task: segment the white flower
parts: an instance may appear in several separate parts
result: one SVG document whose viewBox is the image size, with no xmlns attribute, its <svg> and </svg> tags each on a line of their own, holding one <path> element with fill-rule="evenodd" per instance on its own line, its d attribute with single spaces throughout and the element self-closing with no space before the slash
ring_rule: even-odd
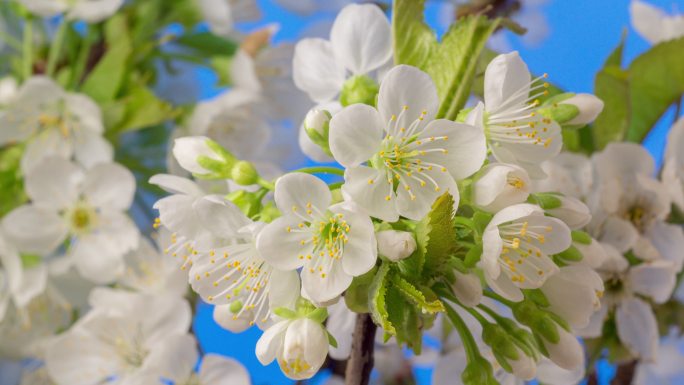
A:
<svg viewBox="0 0 684 385">
<path fill-rule="evenodd" d="M 294 49 L 293 44 L 281 44 L 276 46 L 269 46 L 262 48 L 257 52 L 251 54 L 243 49 L 238 50 L 231 60 L 230 78 L 235 87 L 252 91 L 260 95 L 260 103 L 269 117 L 278 118 L 288 118 L 298 121 L 311 105 L 309 98 L 295 86 L 292 78 Z"/>
<path fill-rule="evenodd" d="M 589 208 L 581 201 L 575 198 L 561 195 L 554 196 L 560 201 L 560 206 L 558 207 L 546 209 L 545 212 L 549 215 L 562 220 L 571 229 L 576 230 L 582 228 L 590 222 L 592 217 Z"/>
<path fill-rule="evenodd" d="M 542 169 L 548 176 L 544 179 L 539 179 L 533 180 L 534 192 L 557 192 L 564 195 L 580 199 L 585 199 L 589 194 L 593 186 L 593 171 L 592 164 L 588 157 L 582 154 L 564 152 L 552 159 L 542 163 Z"/>
<path fill-rule="evenodd" d="M 86 167 L 90 167 L 98 163 L 107 162 L 113 160 L 113 151 L 111 145 L 101 136 L 104 129 L 100 107 L 86 95 L 66 92 L 51 79 L 41 76 L 35 76 L 26 81 L 0 117 L 0 124 L 3 128 L 0 132 L 0 144 L 4 144 L 28 140 L 21 164 L 23 173 L 27 173 L 33 167 L 49 156 L 58 156 L 69 159 L 73 156 L 77 161 Z"/>
<path fill-rule="evenodd" d="M 350 285 L 352 278 L 368 272 L 375 264 L 377 257 L 377 246 L 372 222 L 368 216 L 359 212 L 351 205 L 342 203 L 330 206 L 332 197 L 327 185 L 316 177 L 301 173 L 292 173 L 282 177 L 276 182 L 275 197 L 276 206 L 284 215 L 266 226 L 257 237 L 257 249 L 264 259 L 277 269 L 292 270 L 302 267 L 302 290 L 315 302 L 328 301 L 338 296 Z"/>
<path fill-rule="evenodd" d="M 473 191 L 474 203 L 480 208 L 486 211 L 492 212 L 496 212 L 511 205 L 525 202 L 529 196 L 531 185 L 530 179 L 526 171 L 522 168 L 511 164 L 497 163 L 493 163 L 485 166 L 478 174 L 473 184 Z"/>
<path fill-rule="evenodd" d="M 235 23 L 256 21 L 261 15 L 257 4 L 252 0 L 196 0 L 203 16 L 209 25 L 210 30 L 217 35 L 227 37 L 233 37 L 235 34 Z"/>
<path fill-rule="evenodd" d="M 177 351 L 174 364 L 176 365 L 174 376 L 177 380 L 173 384 L 180 385 L 251 385 L 250 377 L 244 366 L 236 360 L 216 354 L 208 353 L 203 356 L 201 364 L 197 372 L 192 371 L 197 362 L 198 356 L 196 349 L 189 350 L 190 347 L 188 343 L 188 350 L 184 352 Z M 148 371 L 148 373 L 143 373 L 136 375 L 125 384 L 128 385 L 149 385 L 153 384 L 158 385 L 166 384 L 166 381 L 153 371 Z"/>
<path fill-rule="evenodd" d="M 564 223 L 557 219 L 544 216 L 543 212 L 539 207 L 528 204 L 519 204 L 502 209 L 495 215 L 487 226 L 483 234 L 483 252 L 479 265 L 483 268 L 486 281 L 493 290 L 508 299 L 514 301 L 519 301 L 523 299 L 523 295 L 520 289 L 529 289 L 541 287 L 548 277 L 556 273 L 559 269 L 549 256 L 566 250 L 571 244 L 570 231 Z"/>
<path fill-rule="evenodd" d="M 125 267 L 123 274 L 117 279 L 117 283 L 123 287 L 147 294 L 174 294 L 180 297 L 184 296 L 187 292 L 187 274 L 179 269 L 178 263 L 173 259 L 163 253 L 151 242 L 145 238 L 141 238 L 140 243 L 138 248 L 124 255 Z"/>
<path fill-rule="evenodd" d="M 661 339 L 658 349 L 658 360 L 654 362 L 648 362 L 640 361 L 637 365 L 636 371 L 633 383 L 634 385 L 673 384 L 680 382 L 682 378 L 684 358 L 682 351 L 682 340 L 678 332 L 671 331 L 670 334 Z"/>
<path fill-rule="evenodd" d="M 350 73 L 352 77 L 368 76 L 390 60 L 392 53 L 390 24 L 383 12 L 375 5 L 366 4 L 362 5 L 350 4 L 339 13 L 333 25 L 329 41 L 317 38 L 306 38 L 296 44 L 293 65 L 293 75 L 295 84 L 309 95 L 312 100 L 319 103 L 333 100 L 341 91 Z"/>
<path fill-rule="evenodd" d="M 407 258 L 416 250 L 417 246 L 415 239 L 412 233 L 408 232 L 393 230 L 387 230 L 376 233 L 379 254 L 395 262 Z"/>
<path fill-rule="evenodd" d="M 428 213 L 436 198 L 449 191 L 458 205 L 459 197 L 456 181 L 470 176 L 480 168 L 486 156 L 486 146 L 483 134 L 476 127 L 443 119 L 433 120 L 439 106 L 439 102 L 435 85 L 427 74 L 414 67 L 400 65 L 392 69 L 385 77 L 379 91 L 377 109 L 363 104 L 351 105 L 333 116 L 330 125 L 330 149 L 336 160 L 346 168 L 342 191 L 372 216 L 390 222 L 396 221 L 400 215 L 415 220 L 420 220 Z"/>
<path fill-rule="evenodd" d="M 671 128 L 667 138 L 664 165 L 661 176 L 663 183 L 667 189 L 673 202 L 680 210 L 684 211 L 684 155 L 681 150 L 684 146 L 684 118 L 680 118 Z"/>
<path fill-rule="evenodd" d="M 187 333 L 191 320 L 191 311 L 187 302 L 175 296 L 148 296 L 101 288 L 91 292 L 90 301 L 93 309 L 74 326 L 48 347 L 45 361 L 49 374 L 58 385 L 85 385 L 103 382 L 115 376 L 123 383 L 142 375 L 154 375 L 176 381 L 181 380 L 183 373 L 192 369 L 196 355 L 194 338 Z"/>
<path fill-rule="evenodd" d="M 544 117 L 536 111 L 539 105 L 537 98 L 547 91 L 540 91 L 549 85 L 540 78 L 532 79 L 526 64 L 522 60 L 517 52 L 497 56 L 488 66 L 485 73 L 484 104 L 479 104 L 469 114 L 466 121 L 483 129 L 494 157 L 500 162 L 516 164 L 526 169 L 532 178 L 543 178 L 544 174 L 540 166 L 541 162 L 552 158 L 560 152 L 562 145 L 561 128 L 555 121 Z"/>
<path fill-rule="evenodd" d="M 24 267 L 20 256 L 15 248 L 5 240 L 3 234 L 0 232 L 0 322 L 8 311 L 8 307 L 13 306 L 20 311 L 34 298 L 40 294 L 45 290 L 47 281 L 47 270 L 45 264 L 39 263 L 38 265 L 27 268 Z"/>
<path fill-rule="evenodd" d="M 675 39 L 684 35 L 684 15 L 679 14 L 673 16 L 667 15 L 664 11 L 645 2 L 637 0 L 633 0 L 630 5 L 630 11 L 632 23 L 634 28 L 645 40 L 654 45 L 664 41 Z"/>
<path fill-rule="evenodd" d="M 584 94 L 576 94 L 569 98 L 558 103 L 561 104 L 566 104 L 575 106 L 579 111 L 578 115 L 563 124 L 570 126 L 583 126 L 593 122 L 602 111 L 604 106 L 604 104 L 602 100 L 591 94 Z"/>
<path fill-rule="evenodd" d="M 225 246 L 203 251 L 197 251 L 189 275 L 191 286 L 206 301 L 211 304 L 220 305 L 221 309 L 215 309 L 214 317 L 223 327 L 234 332 L 239 332 L 256 323 L 263 328 L 270 317 L 272 307 L 293 307 L 299 296 L 300 285 L 297 271 L 280 271 L 273 268 L 256 249 L 256 239 L 264 227 L 263 223 L 250 221 L 235 205 L 218 197 L 210 196 L 205 198 L 195 206 L 199 219 L 211 226 L 211 231 L 218 236 L 222 236 Z M 276 259 L 282 257 L 277 254 Z"/>
<path fill-rule="evenodd" d="M 549 310 L 563 318 L 574 328 L 583 328 L 588 324 L 593 313 L 600 308 L 600 299 L 604 291 L 603 279 L 592 269 L 586 265 L 563 266 L 557 274 L 552 275 L 540 288 L 550 303 Z"/>
<path fill-rule="evenodd" d="M 131 172 L 117 164 L 99 164 L 85 172 L 73 163 L 59 158 L 48 158 L 36 167 L 26 176 L 25 189 L 32 202 L 12 211 L 3 219 L 2 224 L 8 239 L 15 244 L 20 251 L 43 255 L 55 252 L 64 241 L 70 241 L 66 255 L 83 277 L 98 283 L 110 283 L 122 273 L 124 268 L 124 254 L 138 246 L 139 234 L 134 222 L 125 214 L 132 202 L 135 189 L 135 180 Z"/>
<path fill-rule="evenodd" d="M 322 325 L 308 318 L 300 318 L 300 319 L 280 321 L 267 329 L 257 343 L 256 348 L 256 356 L 264 366 L 276 359 L 283 373 L 289 378 L 297 380 L 310 378 L 318 371 L 324 362 L 328 353 L 329 346 L 327 334 Z"/>
<path fill-rule="evenodd" d="M 648 361 L 656 358 L 656 351 L 658 343 L 658 331 L 656 319 L 651 306 L 639 296 L 646 297 L 657 303 L 662 303 L 668 300 L 674 289 L 676 281 L 676 272 L 671 262 L 662 260 L 642 263 L 631 267 L 626 259 L 614 248 L 608 245 L 604 245 L 607 257 L 605 263 L 596 270 L 604 280 L 605 288 L 601 309 L 592 316 L 589 323 L 585 328 L 578 330 L 578 334 L 584 337 L 597 337 L 601 335 L 604 321 L 614 310 L 619 339 L 635 356 Z"/>
<path fill-rule="evenodd" d="M 90 23 L 97 23 L 113 15 L 123 4 L 125 0 L 28 0 L 20 0 L 21 3 L 33 13 L 43 17 L 53 17 L 60 14 L 65 13 L 67 19 L 72 19 L 81 20 Z"/>
<path fill-rule="evenodd" d="M 305 155 L 315 161 L 321 163 L 333 162 L 335 160 L 329 155 L 317 144 L 313 142 L 306 130 L 306 127 L 316 130 L 316 133 L 328 135 L 329 131 L 324 131 L 324 128 L 329 130 L 329 114 L 333 115 L 340 111 L 343 107 L 337 102 L 328 102 L 317 106 L 311 109 L 300 127 L 298 138 L 300 148 Z M 328 118 L 328 122 L 323 122 L 324 118 Z"/>
</svg>

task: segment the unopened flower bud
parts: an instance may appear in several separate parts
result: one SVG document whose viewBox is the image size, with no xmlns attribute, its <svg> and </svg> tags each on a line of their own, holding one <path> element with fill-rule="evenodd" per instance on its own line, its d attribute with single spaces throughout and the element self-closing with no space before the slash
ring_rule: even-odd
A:
<svg viewBox="0 0 684 385">
<path fill-rule="evenodd" d="M 256 184 L 259 178 L 259 175 L 252 163 L 245 161 L 239 161 L 235 163 L 231 170 L 230 176 L 237 184 L 245 186 Z"/>
<path fill-rule="evenodd" d="M 307 114 L 299 134 L 299 143 L 302 150 L 308 157 L 319 162 L 327 162 L 332 160 L 329 145 L 329 123 L 332 116 L 330 112 L 324 109 L 314 107 Z"/>
<path fill-rule="evenodd" d="M 379 254 L 395 262 L 399 261 L 408 257 L 416 250 L 417 245 L 412 233 L 394 230 L 384 230 L 386 231 L 381 231 L 376 234 Z"/>
<path fill-rule="evenodd" d="M 536 361 L 522 349 L 523 345 L 517 341 L 505 330 L 499 325 L 490 323 L 483 326 L 482 339 L 491 348 L 494 355 L 503 368 L 518 377 L 525 380 L 530 380 L 535 377 L 536 371 Z"/>
<path fill-rule="evenodd" d="M 529 196 L 530 190 L 530 179 L 526 171 L 518 166 L 510 164 L 498 163 L 493 163 L 484 167 L 477 177 L 473 185 L 473 195 L 474 203 L 480 208 L 489 212 L 496 212 L 511 205 L 525 202 Z"/>
<path fill-rule="evenodd" d="M 550 276 L 541 288 L 550 305 L 549 310 L 566 320 L 573 328 L 580 329 L 586 327 L 593 313 L 600 308 L 600 297 L 604 290 L 603 279 L 591 268 L 585 265 L 563 266 L 558 273 Z"/>
<path fill-rule="evenodd" d="M 578 341 L 576 337 L 561 327 L 557 325 L 558 338 L 556 342 L 552 342 L 546 339 L 542 336 L 540 339 L 544 346 L 544 347 L 548 354 L 548 358 L 560 367 L 568 370 L 572 370 L 576 368 L 580 365 L 584 364 L 584 351 L 581 345 Z"/>
<path fill-rule="evenodd" d="M 563 221 L 569 228 L 574 230 L 582 228 L 591 221 L 591 213 L 588 207 L 578 199 L 561 195 L 557 195 L 557 197 L 560 201 L 560 205 L 554 208 L 546 209 L 546 213 Z"/>
<path fill-rule="evenodd" d="M 582 263 L 594 269 L 598 268 L 604 263 L 607 258 L 606 252 L 601 244 L 584 232 L 572 231 L 573 247 L 582 254 Z"/>
<path fill-rule="evenodd" d="M 375 100 L 379 90 L 379 86 L 376 81 L 365 75 L 356 75 L 347 80 L 344 84 L 340 96 L 340 103 L 344 106 L 360 103 L 370 105 L 375 105 Z"/>
<path fill-rule="evenodd" d="M 461 374 L 461 379 L 464 385 L 498 385 L 499 383 L 494 376 L 492 365 L 484 358 L 480 356 L 476 359 L 472 361 L 469 360 L 468 364 Z"/>
<path fill-rule="evenodd" d="M 479 305 L 481 301 L 483 293 L 482 285 L 479 277 L 473 273 L 464 274 L 457 270 L 453 271 L 456 279 L 452 287 L 455 297 L 465 306 L 472 307 Z"/>
<path fill-rule="evenodd" d="M 188 171 L 197 175 L 202 175 L 221 174 L 227 172 L 232 166 L 235 158 L 222 148 L 219 144 L 204 136 L 192 136 L 190 137 L 183 137 L 175 139 L 173 149 L 173 155 L 181 166 Z"/>
<path fill-rule="evenodd" d="M 564 125 L 577 126 L 583 126 L 594 121 L 603 110 L 604 104 L 602 100 L 595 96 L 590 94 L 576 94 L 570 98 L 562 101 L 558 104 L 563 105 L 568 105 L 575 106 L 579 112 L 575 117 L 563 123 Z"/>
</svg>

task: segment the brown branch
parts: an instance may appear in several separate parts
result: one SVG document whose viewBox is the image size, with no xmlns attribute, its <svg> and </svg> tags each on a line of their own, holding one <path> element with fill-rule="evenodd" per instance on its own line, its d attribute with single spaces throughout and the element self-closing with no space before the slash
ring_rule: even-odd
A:
<svg viewBox="0 0 684 385">
<path fill-rule="evenodd" d="M 363 314 L 358 314 L 354 331 L 350 358 L 347 363 L 345 381 L 345 385 L 368 385 L 371 371 L 373 367 L 373 355 L 376 331 L 377 327 L 373 322 L 369 314 L 365 313 Z"/>
<path fill-rule="evenodd" d="M 635 374 L 636 368 L 638 362 L 637 360 L 633 360 L 621 364 L 617 367 L 617 371 L 615 376 L 611 382 L 611 385 L 631 385 Z"/>
</svg>

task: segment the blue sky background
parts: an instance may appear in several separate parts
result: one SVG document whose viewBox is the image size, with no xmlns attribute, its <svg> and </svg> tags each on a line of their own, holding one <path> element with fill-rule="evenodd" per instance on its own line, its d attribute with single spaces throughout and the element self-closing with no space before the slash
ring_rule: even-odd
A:
<svg viewBox="0 0 684 385">
<path fill-rule="evenodd" d="M 529 46 L 516 36 L 510 38 L 511 47 L 519 51 L 533 73 L 548 73 L 551 80 L 564 89 L 579 92 L 592 92 L 595 73 L 602 65 L 606 57 L 617 44 L 624 29 L 628 29 L 625 58 L 628 63 L 650 46 L 630 28 L 628 8 L 629 0 L 550 0 L 539 8 L 545 16 L 550 27 L 548 36 L 537 46 Z M 254 354 L 254 346 L 261 333 L 255 327 L 239 336 L 223 330 L 211 321 L 211 307 L 201 305 L 195 327 L 197 335 L 205 352 L 214 352 L 233 357 L 243 362 L 251 373 L 253 385 L 277 385 L 294 383 L 283 376 L 275 363 L 265 368 L 260 365 Z M 299 38 L 303 32 L 313 26 L 334 18 L 334 14 L 318 15 L 310 17 L 297 16 L 276 5 L 272 0 L 258 0 L 264 16 L 258 24 L 276 22 L 281 26 L 275 41 L 293 41 Z M 670 111 L 663 118 L 658 126 L 647 139 L 645 144 L 658 161 L 662 156 L 667 130 L 672 122 L 674 113 Z M 201 94 L 205 97 L 215 94 L 217 89 L 210 87 L 215 78 L 211 73 L 202 72 L 198 74 L 202 84 Z M 684 0 L 650 0 L 651 3 L 669 10 L 678 9 L 684 11 Z M 426 13 L 429 22 L 436 27 L 439 17 L 439 7 L 431 4 Z M 419 371 L 418 376 L 421 385 L 429 384 L 430 371 Z M 324 375 L 309 383 L 318 384 L 324 380 Z M 603 374 L 610 375 L 609 367 Z M 254 25 L 246 25 L 246 29 Z"/>
</svg>

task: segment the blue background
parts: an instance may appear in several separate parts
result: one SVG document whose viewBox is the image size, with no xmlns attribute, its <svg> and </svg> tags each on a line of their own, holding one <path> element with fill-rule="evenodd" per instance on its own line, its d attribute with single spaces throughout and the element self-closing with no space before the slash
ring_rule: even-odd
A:
<svg viewBox="0 0 684 385">
<path fill-rule="evenodd" d="M 576 92 L 592 92 L 595 72 L 600 69 L 605 59 L 619 41 L 623 29 L 628 31 L 625 52 L 625 59 L 627 63 L 649 48 L 649 44 L 636 34 L 630 26 L 628 0 L 551 0 L 541 7 L 550 27 L 549 33 L 541 43 L 535 46 L 526 45 L 518 36 L 510 36 L 511 47 L 519 51 L 533 73 L 548 73 L 551 80 L 564 89 Z M 195 329 L 204 352 L 213 352 L 236 358 L 247 366 L 254 385 L 277 385 L 294 383 L 283 376 L 275 363 L 263 368 L 254 355 L 254 346 L 261 333 L 256 327 L 238 335 L 223 330 L 211 320 L 211 307 L 202 304 L 198 312 Z M 294 41 L 300 37 L 302 32 L 314 23 L 335 19 L 332 13 L 304 17 L 288 12 L 270 0 L 259 0 L 259 5 L 263 13 L 263 18 L 258 24 L 277 22 L 281 27 L 275 38 L 276 41 Z M 674 111 L 669 111 L 644 142 L 659 163 L 662 156 L 667 130 L 673 120 Z M 198 70 L 197 74 L 201 85 L 199 92 L 203 98 L 216 95 L 217 89 L 213 87 L 215 76 L 210 72 Z M 684 12 L 684 1 L 650 0 L 652 4 L 670 10 L 677 7 Z M 437 26 L 439 7 L 430 3 L 425 15 L 432 26 Z M 430 371 L 418 370 L 416 374 L 420 384 L 430 384 Z M 601 365 L 602 383 L 606 383 L 612 374 L 612 367 Z M 323 382 L 327 374 L 322 374 L 308 383 L 317 385 Z M 241 26 L 248 30 L 257 24 L 249 24 Z M 438 32 L 444 32 L 438 26 Z"/>
</svg>

